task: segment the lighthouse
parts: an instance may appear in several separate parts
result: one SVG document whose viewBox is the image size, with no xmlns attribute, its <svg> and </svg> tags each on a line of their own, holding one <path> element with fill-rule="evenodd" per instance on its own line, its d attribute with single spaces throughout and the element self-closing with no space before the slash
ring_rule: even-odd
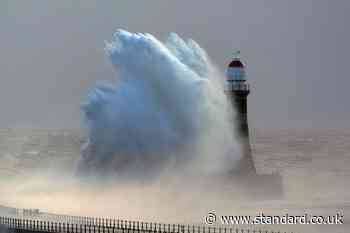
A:
<svg viewBox="0 0 350 233">
<path fill-rule="evenodd" d="M 243 174 L 255 174 L 256 172 L 252 156 L 250 142 L 249 137 L 249 133 L 247 113 L 247 97 L 250 92 L 250 87 L 247 82 L 246 75 L 246 65 L 241 61 L 240 57 L 240 53 L 239 51 L 234 54 L 233 60 L 228 65 L 225 83 L 225 92 L 235 112 L 235 116 L 233 120 L 234 128 L 236 131 L 236 135 L 238 134 L 239 139 L 239 143 L 241 147 L 242 156 L 237 166 L 234 170 L 234 173 Z"/>
</svg>

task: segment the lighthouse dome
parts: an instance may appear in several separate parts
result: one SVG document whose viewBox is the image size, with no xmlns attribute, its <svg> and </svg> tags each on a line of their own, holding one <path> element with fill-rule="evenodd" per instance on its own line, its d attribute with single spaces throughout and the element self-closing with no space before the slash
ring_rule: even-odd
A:
<svg viewBox="0 0 350 233">
<path fill-rule="evenodd" d="M 241 61 L 239 58 L 234 58 L 230 63 L 227 70 L 227 80 L 230 81 L 245 81 L 246 79 L 245 66 Z"/>
<path fill-rule="evenodd" d="M 238 59 L 234 59 L 234 61 L 233 59 L 229 65 L 229 67 L 236 68 L 243 68 L 245 67 L 243 63 Z"/>
</svg>

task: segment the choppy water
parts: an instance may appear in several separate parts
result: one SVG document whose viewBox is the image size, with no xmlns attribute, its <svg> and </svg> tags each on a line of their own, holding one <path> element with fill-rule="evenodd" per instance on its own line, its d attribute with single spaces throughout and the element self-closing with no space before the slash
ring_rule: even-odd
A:
<svg viewBox="0 0 350 233">
<path fill-rule="evenodd" d="M 251 135 L 254 158 L 258 173 L 278 172 L 282 174 L 286 195 L 284 199 L 272 201 L 260 201 L 240 203 L 241 208 L 256 211 L 265 209 L 277 213 L 287 211 L 291 213 L 310 212 L 314 214 L 332 215 L 339 211 L 344 213 L 347 224 L 342 226 L 314 226 L 305 228 L 308 232 L 334 232 L 345 233 L 349 226 L 348 213 L 350 213 L 350 190 L 349 186 L 350 174 L 350 130 L 320 129 L 313 130 L 253 130 Z M 74 162 L 79 158 L 80 145 L 83 140 L 80 133 L 76 131 L 17 130 L 0 130 L 0 184 L 7 182 L 14 177 L 24 177 L 28 174 L 43 174 L 47 171 L 67 172 L 68 174 L 72 171 Z M 0 189 L 0 201 L 7 200 L 4 191 Z M 304 228 L 296 228 L 299 232 L 304 232 Z"/>
</svg>

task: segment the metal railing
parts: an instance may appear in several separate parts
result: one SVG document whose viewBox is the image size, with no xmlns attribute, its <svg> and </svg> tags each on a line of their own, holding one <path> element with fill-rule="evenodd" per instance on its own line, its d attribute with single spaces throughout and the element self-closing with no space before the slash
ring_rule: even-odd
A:
<svg viewBox="0 0 350 233">
<path fill-rule="evenodd" d="M 250 88 L 249 84 L 241 82 L 227 82 L 225 86 L 225 91 L 249 91 L 250 89 Z"/>
<path fill-rule="evenodd" d="M 145 232 L 150 233 L 283 233 L 278 231 L 246 229 L 233 228 L 211 227 L 204 225 L 194 225 L 172 224 L 157 223 L 153 222 L 133 221 L 116 219 L 98 218 L 75 216 L 51 214 L 42 212 L 35 210 L 28 210 L 3 207 L 0 206 L 0 228 L 13 229 L 17 232 L 43 232 L 66 233 L 141 233 Z"/>
</svg>

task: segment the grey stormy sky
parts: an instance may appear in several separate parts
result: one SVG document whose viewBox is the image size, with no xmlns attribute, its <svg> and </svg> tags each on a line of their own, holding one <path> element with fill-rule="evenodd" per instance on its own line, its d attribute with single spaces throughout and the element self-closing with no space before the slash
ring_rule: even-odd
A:
<svg viewBox="0 0 350 233">
<path fill-rule="evenodd" d="M 121 1 L 65 0 L 55 1 L 33 0 L 0 0 L 0 98 L 1 114 L 0 127 L 78 128 L 81 124 L 80 104 L 97 80 L 112 79 L 114 71 L 103 51 L 104 40 L 109 40 L 116 29 L 121 28 L 135 32 L 148 32 L 163 40 L 172 30 L 185 38 L 192 38 L 205 48 L 213 60 L 224 71 L 234 49 L 241 49 L 244 60 L 248 63 L 249 80 L 252 86 L 252 92 L 249 98 L 249 118 L 251 127 L 340 127 L 349 126 L 350 112 L 349 48 L 350 36 L 349 24 L 350 20 L 350 1 L 346 0 L 220 0 L 216 1 L 208 0 L 195 1 L 183 0 Z"/>
</svg>

